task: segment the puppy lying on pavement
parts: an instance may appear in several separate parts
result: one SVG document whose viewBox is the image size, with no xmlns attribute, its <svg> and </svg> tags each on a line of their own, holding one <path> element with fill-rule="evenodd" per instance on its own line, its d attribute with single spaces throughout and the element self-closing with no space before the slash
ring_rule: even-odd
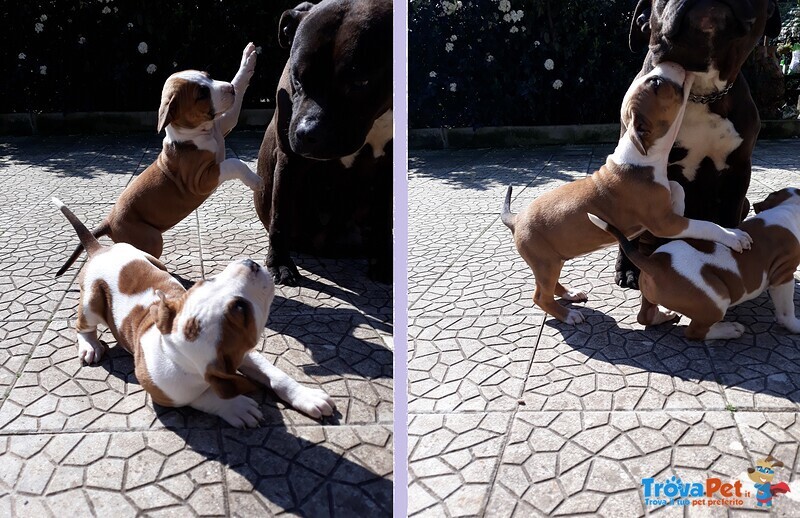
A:
<svg viewBox="0 0 800 518">
<path fill-rule="evenodd" d="M 796 317 L 793 297 L 795 288 L 794 274 L 800 262 L 800 191 L 793 187 L 771 193 L 764 201 L 753 205 L 756 215 L 744 221 L 739 227 L 753 237 L 752 249 L 744 254 L 734 254 L 727 248 L 708 241 L 686 240 L 672 241 L 660 247 L 649 257 L 644 255 L 616 228 L 593 214 L 588 215 L 593 223 L 613 235 L 620 243 L 626 255 L 641 270 L 640 285 L 642 296 L 654 305 L 659 304 L 689 317 L 691 321 L 685 332 L 687 338 L 696 340 L 738 338 L 744 333 L 744 325 L 733 322 L 721 322 L 728 308 L 754 298 L 767 289 L 775 307 L 775 320 L 792 333 L 800 333 L 800 320 Z M 641 311 L 637 320 L 644 325 L 654 324 Z"/>
<path fill-rule="evenodd" d="M 170 407 L 188 406 L 217 415 L 235 427 L 255 427 L 263 418 L 256 402 L 243 394 L 255 389 L 252 379 L 268 386 L 283 400 L 295 408 L 315 418 L 332 415 L 336 405 L 324 391 L 302 386 L 253 350 L 257 344 L 267 320 L 275 289 L 271 276 L 256 263 L 248 259 L 233 262 L 217 277 L 199 282 L 187 291 L 169 274 L 158 259 L 123 242 L 105 248 L 63 203 L 54 198 L 54 202 L 72 225 L 90 256 L 80 275 L 81 294 L 76 324 L 79 359 L 89 364 L 98 362 L 105 349 L 97 336 L 97 325 L 106 324 L 119 344 L 134 356 L 135 372 L 138 381 L 157 404 Z"/>
<path fill-rule="evenodd" d="M 682 218 L 683 190 L 678 183 L 667 181 L 668 156 L 681 123 L 693 78 L 679 66 L 671 63 L 660 63 L 651 72 L 634 81 L 629 88 L 622 103 L 621 117 L 626 130 L 613 154 L 608 157 L 606 164 L 591 176 L 562 186 L 543 195 L 531 203 L 524 212 L 514 215 L 510 211 L 511 186 L 507 192 L 501 215 L 503 223 L 512 230 L 517 250 L 534 272 L 536 285 L 533 302 L 562 322 L 573 324 L 583 322 L 580 311 L 568 309 L 555 302 L 554 295 L 570 301 L 586 301 L 588 296 L 583 292 L 570 290 L 559 283 L 560 270 L 566 260 L 597 250 L 613 242 L 613 238 L 592 224 L 586 216 L 587 211 L 593 213 L 621 229 L 626 236 L 636 236 L 647 230 L 659 237 L 691 237 L 719 242 L 740 252 L 750 247 L 751 239 L 743 230 L 727 230 L 711 222 Z M 656 306 L 653 319 L 669 320 L 676 316 L 670 313 L 660 313 Z"/>
<path fill-rule="evenodd" d="M 176 225 L 204 202 L 221 183 L 237 178 L 254 191 L 263 189 L 263 182 L 245 163 L 236 158 L 226 159 L 224 138 L 237 124 L 244 94 L 254 73 L 256 54 L 255 46 L 250 42 L 244 50 L 240 67 L 231 83 L 212 80 L 208 73 L 192 70 L 175 73 L 168 78 L 163 88 L 157 127 L 159 132 L 166 128 L 166 135 L 161 152 L 155 161 L 129 184 L 103 222 L 92 231 L 95 237 L 107 235 L 116 243 L 127 243 L 157 258 L 161 256 L 163 244 L 162 233 Z M 60 276 L 76 261 L 84 248 L 79 244 L 72 255 L 55 275 Z"/>
</svg>

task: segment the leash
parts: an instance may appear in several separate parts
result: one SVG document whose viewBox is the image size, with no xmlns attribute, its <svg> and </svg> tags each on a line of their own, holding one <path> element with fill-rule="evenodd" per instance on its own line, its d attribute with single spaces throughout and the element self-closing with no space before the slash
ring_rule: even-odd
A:
<svg viewBox="0 0 800 518">
<path fill-rule="evenodd" d="M 721 99 L 730 92 L 734 84 L 735 83 L 730 83 L 722 90 L 711 94 L 705 95 L 698 95 L 690 93 L 689 98 L 691 102 L 703 104 L 710 104 L 716 102 Z"/>
</svg>

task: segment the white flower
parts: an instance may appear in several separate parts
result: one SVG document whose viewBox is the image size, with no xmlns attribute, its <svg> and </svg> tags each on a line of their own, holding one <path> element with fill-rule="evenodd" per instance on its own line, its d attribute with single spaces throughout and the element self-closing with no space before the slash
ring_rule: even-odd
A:
<svg viewBox="0 0 800 518">
<path fill-rule="evenodd" d="M 503 20 L 506 22 L 510 22 L 511 20 L 511 16 L 508 14 L 506 14 L 503 16 Z"/>
<path fill-rule="evenodd" d="M 257 46 L 255 49 L 256 53 L 260 55 L 262 52 L 262 46 Z"/>
<path fill-rule="evenodd" d="M 127 25 L 128 29 L 130 29 L 134 27 L 134 24 L 131 22 L 130 21 Z"/>
<path fill-rule="evenodd" d="M 40 33 L 43 31 L 44 27 L 44 26 L 42 23 L 38 22 L 35 25 L 35 31 L 36 33 Z"/>
<path fill-rule="evenodd" d="M 82 36 L 78 39 L 78 43 L 82 45 L 85 44 L 86 40 L 86 38 Z"/>
<path fill-rule="evenodd" d="M 146 42 L 140 42 L 137 48 L 138 48 L 139 53 L 144 54 L 146 54 L 148 51 L 148 44 L 147 46 Z"/>
<path fill-rule="evenodd" d="M 111 9 L 107 6 L 103 8 L 102 13 L 105 14 L 109 14 L 111 11 Z"/>
<path fill-rule="evenodd" d="M 457 36 L 455 35 L 451 35 L 450 40 L 451 41 L 457 41 Z"/>
<path fill-rule="evenodd" d="M 25 60 L 27 56 L 26 55 L 25 53 L 21 53 L 18 55 L 18 59 L 21 60 Z"/>
<path fill-rule="evenodd" d="M 446 15 L 452 15 L 460 6 L 461 2 L 451 2 L 446 0 L 442 0 L 442 7 Z"/>
<path fill-rule="evenodd" d="M 42 75 L 46 75 L 47 73 L 47 66 L 40 66 L 39 69 L 39 73 Z"/>
<path fill-rule="evenodd" d="M 172 64 L 173 68 L 176 68 L 178 64 L 176 63 L 178 62 L 173 61 Z"/>
<path fill-rule="evenodd" d="M 524 33 L 526 31 L 526 27 L 524 26 L 523 25 L 521 29 Z"/>
<path fill-rule="evenodd" d="M 519 32 L 519 31 L 518 27 L 514 26 L 512 26 L 510 30 L 510 33 L 515 33 Z"/>
<path fill-rule="evenodd" d="M 434 71 L 430 71 L 429 76 L 429 77 L 433 78 L 437 77 L 437 73 Z"/>
<path fill-rule="evenodd" d="M 115 8 L 114 6 L 113 10 L 116 14 L 118 12 L 118 8 L 116 6 Z"/>
<path fill-rule="evenodd" d="M 516 10 L 518 11 L 511 11 L 510 13 L 510 17 L 512 21 L 516 23 L 517 22 L 521 20 L 524 14 L 525 13 L 521 10 Z"/>
<path fill-rule="evenodd" d="M 40 17 L 40 20 L 43 22 L 47 20 L 48 18 L 46 14 L 42 14 Z"/>
<path fill-rule="evenodd" d="M 534 46 L 536 47 L 540 46 L 540 41 L 536 40 L 535 42 L 534 40 Z"/>
<path fill-rule="evenodd" d="M 490 63 L 494 61 L 494 56 L 490 54 L 487 54 L 486 61 Z"/>
<path fill-rule="evenodd" d="M 552 59 L 548 59 L 544 62 L 544 66 L 546 70 L 550 70 L 549 71 L 554 69 L 554 62 Z"/>
<path fill-rule="evenodd" d="M 453 51 L 454 47 L 453 43 L 449 42 L 447 42 L 445 46 L 445 50 L 448 52 L 449 52 Z"/>
<path fill-rule="evenodd" d="M 450 83 L 449 88 L 450 91 L 452 92 L 456 92 L 457 86 L 457 84 L 455 83 Z"/>
<path fill-rule="evenodd" d="M 581 77 L 579 77 L 579 83 L 583 83 L 584 81 L 585 80 Z"/>
<path fill-rule="evenodd" d="M 555 90 L 559 90 L 563 85 L 563 82 L 559 79 L 558 79 L 553 82 L 552 86 Z"/>
<path fill-rule="evenodd" d="M 498 8 L 501 12 L 508 12 L 511 8 L 511 4 L 509 0 L 500 0 Z"/>
<path fill-rule="evenodd" d="M 147 66 L 146 70 L 148 74 L 153 74 L 157 69 L 156 65 L 151 63 Z"/>
</svg>

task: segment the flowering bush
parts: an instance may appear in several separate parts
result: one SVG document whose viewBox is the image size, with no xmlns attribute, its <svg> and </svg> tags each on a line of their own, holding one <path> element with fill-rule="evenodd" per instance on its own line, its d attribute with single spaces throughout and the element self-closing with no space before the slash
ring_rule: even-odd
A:
<svg viewBox="0 0 800 518">
<path fill-rule="evenodd" d="M 593 2 L 577 0 L 411 0 L 409 14 L 409 119 L 412 127 L 517 125 L 534 125 L 608 122 L 618 120 L 619 103 L 630 81 L 639 70 L 643 56 L 631 53 L 628 47 L 628 29 L 635 0 L 600 0 Z"/>
<path fill-rule="evenodd" d="M 295 6 L 300 0 L 240 1 L 235 2 L 203 1 L 198 2 L 146 0 L 131 2 L 116 0 L 34 0 L 5 3 L 4 17 L 7 22 L 0 34 L 0 92 L 0 112 L 153 111 L 157 109 L 164 80 L 173 72 L 193 68 L 209 71 L 213 77 L 230 81 L 238 68 L 242 50 L 248 41 L 253 41 L 260 49 L 255 74 L 244 100 L 245 107 L 274 107 L 274 94 L 289 51 L 279 48 L 277 41 L 279 17 L 284 10 Z"/>
</svg>

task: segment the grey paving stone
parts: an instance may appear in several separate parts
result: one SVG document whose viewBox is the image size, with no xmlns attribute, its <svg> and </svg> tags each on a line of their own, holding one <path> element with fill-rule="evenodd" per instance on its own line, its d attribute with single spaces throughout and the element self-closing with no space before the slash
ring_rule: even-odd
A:
<svg viewBox="0 0 800 518">
<path fill-rule="evenodd" d="M 409 475 L 409 497 L 408 516 L 480 516 L 484 512 L 490 491 L 496 483 L 495 477 L 511 415 L 504 413 L 481 413 L 439 414 L 410 414 L 408 427 Z"/>
<path fill-rule="evenodd" d="M 410 412 L 442 412 L 465 411 L 512 410 L 518 407 L 541 325 L 541 317 L 487 317 L 431 319 L 422 317 L 414 320 L 409 327 L 409 361 L 408 368 Z"/>
</svg>

